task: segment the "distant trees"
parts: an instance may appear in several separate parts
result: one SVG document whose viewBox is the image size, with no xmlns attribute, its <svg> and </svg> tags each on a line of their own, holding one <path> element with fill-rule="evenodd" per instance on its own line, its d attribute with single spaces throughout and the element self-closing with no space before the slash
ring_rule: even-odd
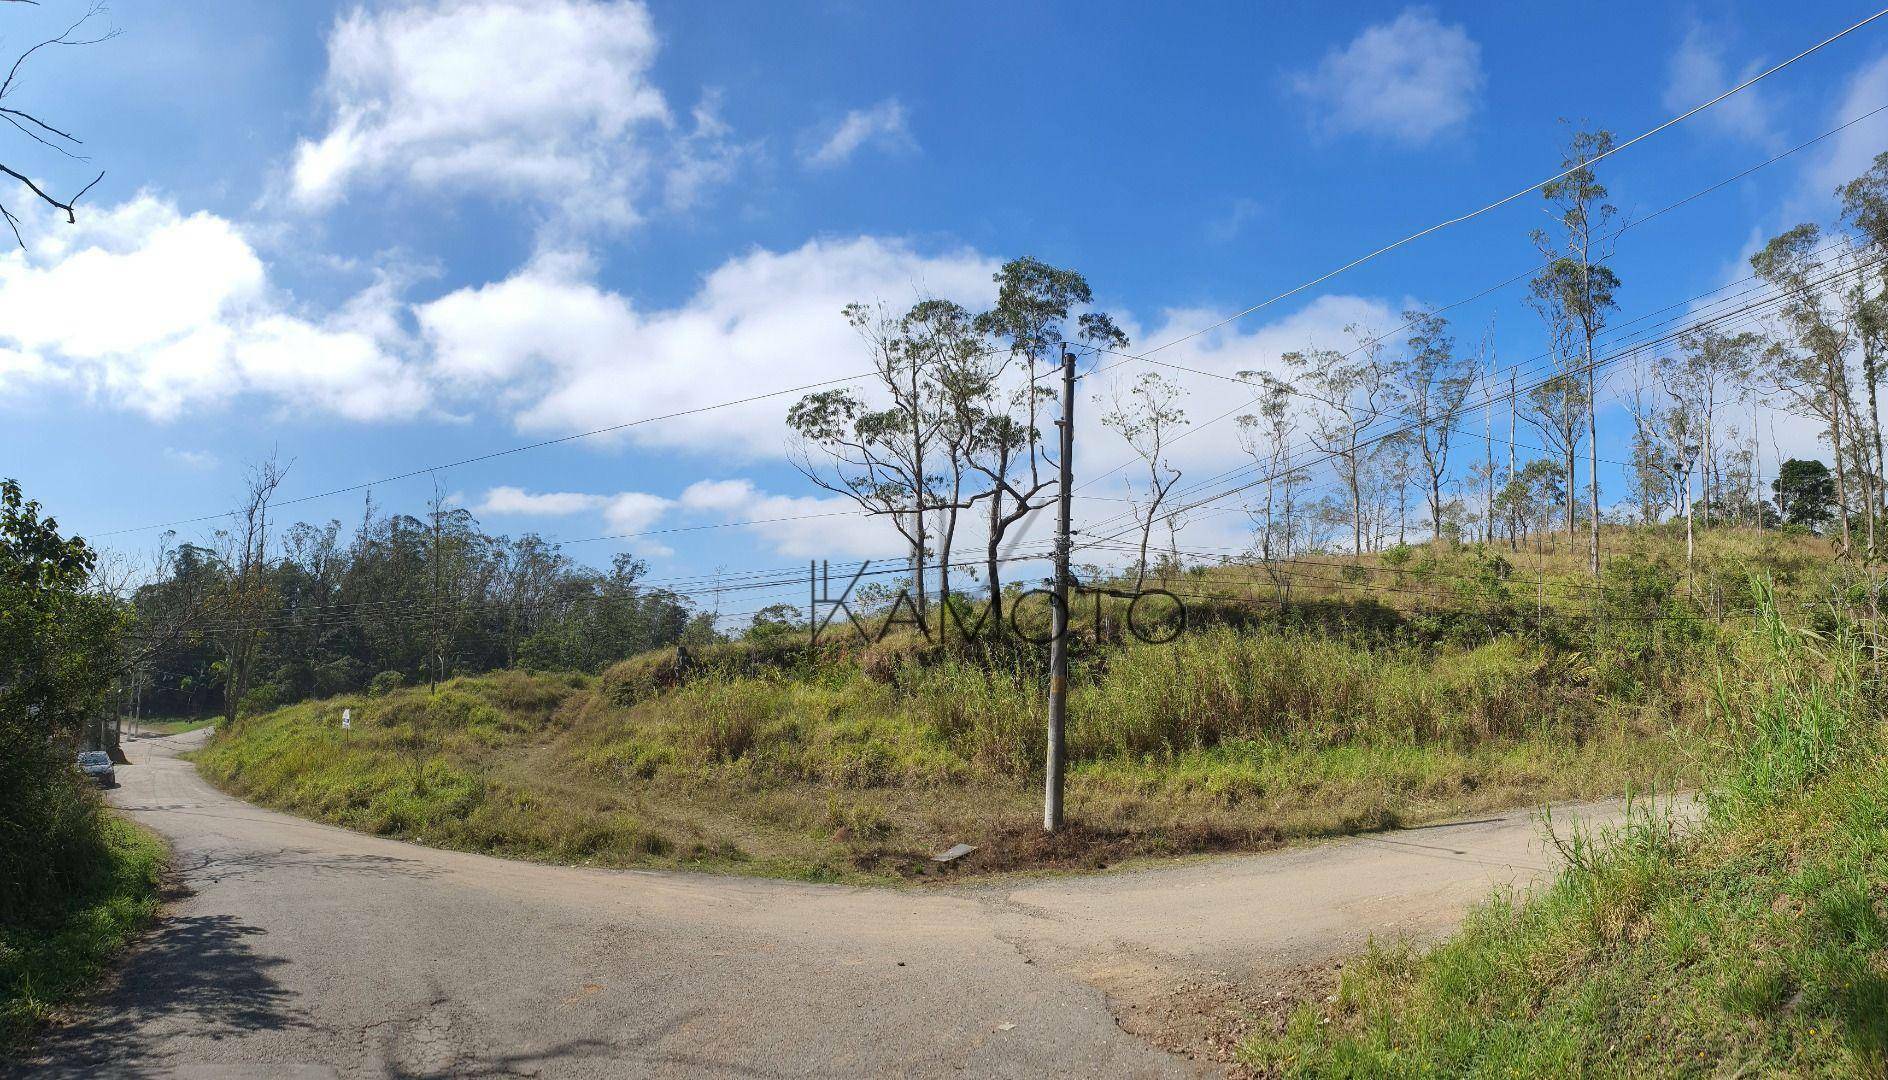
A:
<svg viewBox="0 0 1888 1080">
<path fill-rule="evenodd" d="M 466 509 L 436 504 L 422 518 L 380 512 L 370 498 L 350 540 L 338 521 L 275 528 L 268 507 L 282 470 L 266 466 L 253 470 L 249 487 L 255 526 L 245 509 L 215 548 L 186 543 L 166 550 L 156 577 L 133 590 L 127 602 L 137 621 L 126 654 L 150 672 L 147 706 L 164 713 L 193 715 L 217 707 L 227 719 L 244 708 L 361 690 L 381 673 L 394 672 L 406 685 L 516 665 L 555 670 L 598 671 L 618 659 L 683 640 L 713 640 L 712 618 L 680 594 L 646 584 L 647 564 L 621 553 L 604 572 L 581 566 L 553 544 L 531 534 L 514 540 L 484 532 Z"/>
<path fill-rule="evenodd" d="M 1236 421 L 1240 444 L 1264 477 L 1264 497 L 1258 550 L 1262 559 L 1269 562 L 1277 554 L 1290 557 L 1298 534 L 1295 489 L 1306 480 L 1303 470 L 1290 467 L 1291 440 L 1300 425 L 1291 408 L 1291 387 L 1275 376 L 1260 371 L 1240 371 L 1239 378 L 1258 385 L 1257 413 L 1241 414 Z"/>
<path fill-rule="evenodd" d="M 1393 379 L 1393 366 L 1379 337 L 1354 324 L 1346 330 L 1358 343 L 1350 353 L 1314 348 L 1286 353 L 1282 360 L 1311 389 L 1310 438 L 1317 450 L 1327 456 L 1343 488 L 1341 493 L 1351 528 L 1353 553 L 1366 551 L 1366 492 L 1373 466 L 1384 449 L 1383 440 L 1371 436 L 1371 426 L 1402 403 Z"/>
<path fill-rule="evenodd" d="M 1116 391 L 1112 409 L 1102 417 L 1102 424 L 1116 431 L 1146 466 L 1147 475 L 1144 483 L 1129 482 L 1129 498 L 1140 532 L 1135 574 L 1136 590 L 1144 583 L 1148 569 L 1147 554 L 1152 530 L 1161 517 L 1160 508 L 1183 473 L 1168 460 L 1168 444 L 1185 424 L 1185 414 L 1179 403 L 1181 387 L 1156 372 L 1144 372 L 1130 387 L 1125 397 Z M 1170 513 L 1166 520 L 1172 549 L 1177 547 L 1177 524 Z"/>
</svg>

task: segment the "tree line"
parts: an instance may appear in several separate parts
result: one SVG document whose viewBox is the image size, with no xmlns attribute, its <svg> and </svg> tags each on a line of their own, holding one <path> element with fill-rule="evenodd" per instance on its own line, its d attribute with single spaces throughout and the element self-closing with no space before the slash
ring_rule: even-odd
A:
<svg viewBox="0 0 1888 1080">
<path fill-rule="evenodd" d="M 531 533 L 515 538 L 485 532 L 472 513 L 435 495 L 422 515 L 384 512 L 369 494 L 357 522 L 297 523 L 274 531 L 268 509 L 285 470 L 267 461 L 251 470 L 245 503 L 209 543 L 165 543 L 151 579 L 121 591 L 132 619 L 122 692 L 127 713 L 197 716 L 216 711 L 233 721 L 242 708 L 259 709 L 302 698 L 420 683 L 513 666 L 594 672 L 634 653 L 682 642 L 716 640 L 713 617 L 681 594 L 646 583 L 647 563 L 622 553 L 603 571 L 581 564 L 553 543 Z"/>
<path fill-rule="evenodd" d="M 1769 240 L 1751 257 L 1749 282 L 1645 348 L 1624 348 L 1626 325 L 1613 326 L 1624 284 L 1611 262 L 1626 228 L 1597 169 L 1616 142 L 1608 130 L 1577 130 L 1568 138 L 1561 176 L 1539 189 L 1551 224 L 1529 236 L 1541 262 L 1527 280 L 1527 305 L 1544 331 L 1544 368 L 1499 357 L 1493 323 L 1466 346 L 1442 310 L 1413 308 L 1393 332 L 1352 324 L 1343 343 L 1313 344 L 1233 377 L 1251 401 L 1234 419 L 1246 463 L 1237 508 L 1250 517 L 1253 555 L 1264 561 L 1312 552 L 1370 552 L 1422 538 L 1520 544 L 1561 533 L 1599 575 L 1601 524 L 1827 525 L 1840 554 L 1874 553 L 1888 496 L 1877 388 L 1888 320 L 1888 152 L 1840 191 L 1836 222 L 1798 225 Z M 1127 336 L 1093 302 L 1082 274 L 1023 257 L 1000 268 L 993 307 L 979 313 L 930 297 L 902 311 L 860 302 L 844 312 L 874 355 L 876 378 L 867 392 L 839 388 L 808 395 L 788 409 L 799 469 L 816 484 L 892 521 L 908 546 L 921 610 L 931 574 L 948 597 L 967 513 L 982 527 L 982 576 L 1000 616 L 1005 538 L 1055 495 L 1052 425 L 1060 414 L 1044 374 L 1070 343 L 1103 359 L 1130 362 Z M 1220 491 L 1182 488 L 1172 444 L 1188 430 L 1185 386 L 1168 375 L 1147 371 L 1091 397 L 1104 423 L 1132 450 L 1123 530 L 1134 579 L 1180 563 L 1179 529 Z M 1772 427 L 1765 445 L 1765 409 L 1813 421 L 1833 464 L 1784 458 Z M 1598 416 L 1613 395 L 1624 405 L 1626 461 L 1601 458 Z M 1617 466 L 1623 489 L 1602 492 L 1602 464 Z"/>
</svg>

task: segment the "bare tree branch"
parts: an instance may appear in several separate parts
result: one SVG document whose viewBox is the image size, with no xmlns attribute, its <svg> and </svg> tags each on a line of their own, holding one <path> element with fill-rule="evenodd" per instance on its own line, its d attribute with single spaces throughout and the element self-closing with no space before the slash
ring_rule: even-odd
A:
<svg viewBox="0 0 1888 1080">
<path fill-rule="evenodd" d="M 80 18 L 70 24 L 58 36 L 41 41 L 22 52 L 13 62 L 0 86 L 0 100 L 17 89 L 19 77 L 27 60 L 36 52 L 49 46 L 81 46 L 95 44 L 117 37 L 121 31 L 111 27 L 96 36 L 80 37 L 75 35 L 90 22 L 106 14 L 107 9 L 102 0 L 93 0 Z M 34 141 L 74 160 L 90 160 L 47 136 L 80 146 L 83 141 L 70 132 L 57 127 L 22 109 L 0 106 L 0 118 Z M 54 208 L 63 211 L 69 224 L 76 223 L 75 204 L 104 178 L 103 171 L 65 202 L 53 196 L 24 173 L 0 163 L 0 172 L 16 180 L 42 201 Z M 0 212 L 21 250 L 25 249 L 19 218 L 8 207 L 0 206 Z M 37 0 L 0 0 L 6 2 L 37 4 Z"/>
<path fill-rule="evenodd" d="M 101 43 L 119 35 L 121 31 L 116 28 L 109 29 L 98 37 L 86 39 L 75 39 L 70 36 L 91 20 L 106 13 L 107 7 L 103 2 L 94 2 L 80 18 L 66 28 L 59 36 L 39 42 L 22 53 L 13 63 L 5 80 L 0 83 L 0 98 L 4 98 L 11 91 L 25 61 L 38 50 L 51 46 L 81 46 Z"/>
</svg>

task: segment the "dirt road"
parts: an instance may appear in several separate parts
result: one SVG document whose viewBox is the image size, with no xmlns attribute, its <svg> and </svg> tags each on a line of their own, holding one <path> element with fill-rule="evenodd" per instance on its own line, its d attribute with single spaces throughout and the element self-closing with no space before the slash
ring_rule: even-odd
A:
<svg viewBox="0 0 1888 1080">
<path fill-rule="evenodd" d="M 1269 853 L 1102 874 L 954 888 L 864 889 L 702 875 L 541 866 L 386 841 L 260 809 L 215 791 L 176 755 L 204 733 L 134 743 L 113 803 L 173 843 L 181 894 L 96 1007 L 41 1040 L 27 1075 L 246 1076 L 1049 1076 L 1188 1076 L 1212 1069 L 1128 1032 L 1172 1026 L 1198 988 L 1355 951 L 1369 935 L 1439 933 L 1496 883 L 1532 881 L 1549 867 L 1538 824 L 1526 813 Z M 1556 812 L 1603 820 L 1618 815 L 1610 804 Z"/>
</svg>

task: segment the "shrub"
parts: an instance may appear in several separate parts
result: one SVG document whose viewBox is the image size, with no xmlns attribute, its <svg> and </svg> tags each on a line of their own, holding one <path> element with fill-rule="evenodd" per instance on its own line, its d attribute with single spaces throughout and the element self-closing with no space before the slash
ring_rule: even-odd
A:
<svg viewBox="0 0 1888 1080">
<path fill-rule="evenodd" d="M 599 693 L 608 703 L 620 708 L 628 708 L 661 692 L 679 686 L 686 675 L 683 658 L 685 653 L 677 648 L 662 648 L 629 657 L 606 668 L 599 680 Z"/>
<path fill-rule="evenodd" d="M 274 683 L 265 683 L 251 689 L 243 695 L 238 704 L 238 716 L 243 717 L 254 716 L 273 711 L 280 706 L 285 695 L 281 686 Z"/>
<path fill-rule="evenodd" d="M 405 676 L 399 671 L 388 670 L 376 674 L 368 683 L 367 692 L 370 696 L 377 697 L 384 696 L 402 688 L 405 684 Z"/>
</svg>

